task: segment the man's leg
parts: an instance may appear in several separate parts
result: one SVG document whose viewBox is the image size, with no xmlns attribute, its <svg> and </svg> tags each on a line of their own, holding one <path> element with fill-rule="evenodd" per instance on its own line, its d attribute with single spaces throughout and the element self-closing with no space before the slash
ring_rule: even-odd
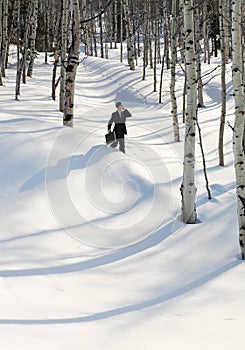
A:
<svg viewBox="0 0 245 350">
<path fill-rule="evenodd" d="M 125 153 L 125 142 L 124 138 L 121 138 L 117 141 L 119 141 L 119 150 L 124 153 Z"/>
</svg>

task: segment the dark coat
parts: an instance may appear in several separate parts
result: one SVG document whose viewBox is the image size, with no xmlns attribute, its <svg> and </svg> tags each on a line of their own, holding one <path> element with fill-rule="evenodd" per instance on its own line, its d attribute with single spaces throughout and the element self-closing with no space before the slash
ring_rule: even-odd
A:
<svg viewBox="0 0 245 350">
<path fill-rule="evenodd" d="M 118 139 L 123 138 L 126 133 L 127 135 L 126 123 L 125 125 L 126 119 L 132 116 L 130 112 L 126 109 L 120 113 L 123 115 L 120 117 L 119 111 L 113 112 L 111 117 L 108 123 L 108 130 L 111 130 L 111 127 L 114 122 L 114 127 L 113 131 L 115 132 L 117 140 Z"/>
</svg>

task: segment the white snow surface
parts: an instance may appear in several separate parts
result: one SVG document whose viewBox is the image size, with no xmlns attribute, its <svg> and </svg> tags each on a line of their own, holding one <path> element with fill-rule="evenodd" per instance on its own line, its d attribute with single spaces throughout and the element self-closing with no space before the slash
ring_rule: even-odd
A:
<svg viewBox="0 0 245 350">
<path fill-rule="evenodd" d="M 95 350 L 102 349 L 115 350 L 192 349 L 229 350 L 241 347 L 245 339 L 244 329 L 245 315 L 245 275 L 239 247 L 231 128 L 225 124 L 225 167 L 218 166 L 218 140 L 220 109 L 220 68 L 212 73 L 213 78 L 204 88 L 205 108 L 199 109 L 198 117 L 202 132 L 209 183 L 212 199 L 208 200 L 205 184 L 198 136 L 196 140 L 196 175 L 198 224 L 185 226 L 180 219 L 181 198 L 179 190 L 182 178 L 184 127 L 182 120 L 182 99 L 183 77 L 179 71 L 176 91 L 178 99 L 181 142 L 174 144 L 169 93 L 170 72 L 165 70 L 162 104 L 158 104 L 158 92 L 153 93 L 152 70 L 147 69 L 146 81 L 142 80 L 141 60 L 135 71 L 130 71 L 125 61 L 120 64 L 118 49 L 109 49 L 109 60 L 88 56 L 86 63 L 78 67 L 76 85 L 74 128 L 63 127 L 58 102 L 50 99 L 52 68 L 52 61 L 45 65 L 43 54 L 39 55 L 34 68 L 34 76 L 21 86 L 20 100 L 15 102 L 15 63 L 11 61 L 0 95 L 0 126 L 1 178 L 0 189 L 1 223 L 0 252 L 0 350 Z M 115 101 L 122 101 L 133 115 L 127 122 L 126 154 L 105 145 L 104 136 L 107 130 L 107 123 L 115 107 Z M 234 118 L 231 75 L 228 65 L 227 74 L 227 119 L 232 125 Z M 203 72 L 212 71 L 221 61 L 214 57 L 211 65 L 203 65 Z M 211 77 L 205 76 L 204 83 Z"/>
</svg>

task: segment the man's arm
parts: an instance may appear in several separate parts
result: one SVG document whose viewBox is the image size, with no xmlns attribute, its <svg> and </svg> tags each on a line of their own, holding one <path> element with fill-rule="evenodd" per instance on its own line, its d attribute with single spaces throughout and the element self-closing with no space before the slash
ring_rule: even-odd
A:
<svg viewBox="0 0 245 350">
<path fill-rule="evenodd" d="M 113 123 L 113 114 L 108 122 L 108 131 L 111 132 L 111 127 Z"/>
<path fill-rule="evenodd" d="M 126 119 L 127 118 L 132 117 L 132 115 L 126 108 L 123 112 Z"/>
</svg>

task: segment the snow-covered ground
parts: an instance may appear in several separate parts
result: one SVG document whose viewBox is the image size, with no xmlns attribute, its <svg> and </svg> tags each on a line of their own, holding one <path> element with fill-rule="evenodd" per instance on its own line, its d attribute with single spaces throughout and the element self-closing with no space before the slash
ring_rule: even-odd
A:
<svg viewBox="0 0 245 350">
<path fill-rule="evenodd" d="M 232 147 L 232 130 L 226 125 L 225 133 L 225 168 L 218 166 L 218 137 L 220 110 L 220 70 L 213 71 L 213 78 L 205 88 L 204 94 L 205 108 L 199 110 L 199 120 L 202 132 L 212 199 L 207 198 L 198 139 L 196 147 L 197 158 L 196 173 L 198 224 L 185 226 L 180 220 L 180 186 L 182 178 L 182 164 L 184 129 L 181 118 L 183 80 L 180 73 L 177 82 L 177 91 L 180 119 L 181 143 L 174 143 L 170 110 L 169 91 L 170 72 L 165 72 L 162 104 L 158 105 L 158 93 L 153 93 L 152 71 L 148 69 L 146 80 L 142 82 L 140 66 L 132 73 L 125 64 L 118 61 L 118 50 L 109 50 L 109 60 L 88 57 L 85 65 L 79 66 L 77 74 L 74 129 L 62 127 L 62 115 L 58 110 L 58 102 L 50 99 L 52 64 L 44 65 L 42 54 L 36 62 L 34 76 L 21 90 L 20 102 L 14 100 L 15 78 L 15 64 L 8 69 L 0 95 L 0 124 L 1 180 L 0 189 L 1 223 L 0 252 L 0 350 L 7 350 L 91 350 L 106 349 L 110 350 L 195 349 L 228 350 L 240 347 L 244 340 L 245 304 L 244 265 L 239 256 L 238 233 Z M 108 120 L 119 99 L 134 115 L 127 123 L 126 154 L 106 146 L 104 140 Z M 228 68 L 227 75 L 228 110 L 226 119 L 233 123 L 233 108 L 231 75 Z M 212 65 L 203 65 L 205 72 L 210 71 L 219 64 L 219 59 L 213 59 Z"/>
</svg>

